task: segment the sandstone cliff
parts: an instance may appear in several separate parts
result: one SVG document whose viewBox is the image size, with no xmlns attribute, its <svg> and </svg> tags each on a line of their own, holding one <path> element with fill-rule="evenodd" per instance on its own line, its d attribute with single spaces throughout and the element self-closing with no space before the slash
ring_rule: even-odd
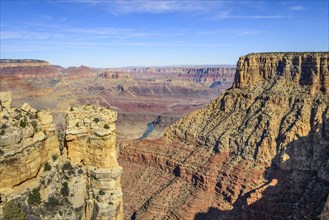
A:
<svg viewBox="0 0 329 220">
<path fill-rule="evenodd" d="M 55 129 L 51 112 L 47 110 L 36 110 L 26 103 L 20 108 L 11 107 L 11 92 L 0 93 L 0 199 L 0 220 L 8 211 L 6 205 L 14 202 L 23 213 L 27 219 L 113 219 L 118 220 L 123 218 L 123 205 L 121 188 L 120 184 L 122 172 L 122 167 L 118 166 L 116 148 L 116 134 L 115 121 L 118 114 L 111 110 L 94 106 L 73 107 L 66 115 L 67 123 L 66 135 L 65 130 Z M 17 209 L 10 212 L 18 212 Z"/>
<path fill-rule="evenodd" d="M 122 168 L 117 164 L 116 141 L 116 130 L 114 122 L 117 120 L 117 113 L 112 110 L 89 105 L 79 107 L 72 107 L 66 114 L 66 120 L 67 124 L 66 137 L 67 155 L 73 165 L 82 165 L 86 171 L 87 175 L 86 181 L 88 184 L 84 197 L 82 193 L 75 195 L 78 197 L 74 200 L 81 204 L 81 199 L 87 201 L 85 219 L 123 219 L 123 202 L 120 181 L 121 183 Z M 79 181 L 76 188 L 81 187 Z"/>
<path fill-rule="evenodd" d="M 237 69 L 233 88 L 244 88 L 263 80 L 270 80 L 280 76 L 285 79 L 287 84 L 298 84 L 302 86 L 308 85 L 310 94 L 313 94 L 319 90 L 329 95 L 329 76 L 328 67 L 329 63 L 328 53 L 324 52 L 322 53 L 270 53 L 250 54 L 246 56 L 241 56 L 237 64 Z"/>
<path fill-rule="evenodd" d="M 15 108 L 10 106 L 11 100 L 11 94 L 3 92 L 4 93 L 0 93 L 0 123 L 1 130 L 0 143 L 1 150 L 0 153 L 0 186 L 1 184 L 0 193 L 6 193 L 16 189 L 15 187 L 20 185 L 34 178 L 36 178 L 42 166 L 50 159 L 52 155 L 59 155 L 59 150 L 57 137 L 55 133 L 55 128 L 52 119 L 51 112 L 45 110 L 41 111 L 31 108 L 28 104 L 24 104 L 21 108 Z"/>
<path fill-rule="evenodd" d="M 167 130 L 164 138 L 154 141 L 143 141 L 131 143 L 122 143 L 121 160 L 125 170 L 134 169 L 131 163 L 146 164 L 166 172 L 173 173 L 173 177 L 157 185 L 161 190 L 154 190 L 152 195 L 144 195 L 137 201 L 129 198 L 124 205 L 135 210 L 129 214 L 137 218 L 158 218 L 189 219 L 193 218 L 200 219 L 304 219 L 315 218 L 321 214 L 329 192 L 328 166 L 329 156 L 329 99 L 327 91 L 329 53 L 265 53 L 263 54 L 251 54 L 241 57 L 237 65 L 237 72 L 233 88 L 222 93 L 220 97 L 207 106 L 179 120 Z M 131 184 L 130 179 L 123 177 L 124 192 L 129 195 L 135 194 L 132 189 L 125 190 L 125 186 Z M 184 185 L 186 190 L 177 190 Z M 187 187 L 186 182 L 192 185 Z"/>
</svg>

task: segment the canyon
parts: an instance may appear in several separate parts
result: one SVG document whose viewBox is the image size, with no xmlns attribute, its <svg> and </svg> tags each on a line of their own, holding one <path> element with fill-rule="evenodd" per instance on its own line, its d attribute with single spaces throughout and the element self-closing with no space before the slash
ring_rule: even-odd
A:
<svg viewBox="0 0 329 220">
<path fill-rule="evenodd" d="M 14 94 L 1 92 L 1 150 L 0 159 L 1 207 L 14 200 L 30 218 L 54 219 L 145 219 L 329 219 L 329 52 L 291 53 L 253 53 L 240 57 L 234 70 L 231 66 L 201 67 L 135 67 L 104 69 L 97 69 L 84 66 L 66 69 L 43 61 L 1 61 L 1 91 L 12 90 Z M 39 189 L 41 205 L 30 205 L 29 200 L 35 189 Z M 153 125 L 151 133 L 140 139 L 149 124 Z M 47 77 L 38 77 L 38 71 L 47 73 Z M 48 210 L 54 203 L 55 198 L 56 212 Z M 12 97 L 15 105 L 20 104 L 21 108 L 11 107 Z M 53 110 L 36 110 L 46 108 Z M 18 171 L 14 176 L 12 170 Z"/>
<path fill-rule="evenodd" d="M 64 112 L 71 106 L 85 104 L 99 105 L 113 109 L 119 113 L 117 122 L 118 134 L 118 139 L 136 139 L 142 136 L 147 128 L 147 124 L 151 123 L 157 118 L 161 121 L 148 137 L 153 138 L 162 136 L 165 128 L 181 117 L 194 110 L 203 107 L 213 99 L 219 96 L 220 92 L 230 87 L 234 79 L 235 67 L 229 66 L 163 67 L 105 68 L 93 68 L 85 66 L 65 68 L 50 64 L 46 61 L 34 60 L 0 60 L 0 91 L 13 91 L 13 105 L 20 106 L 24 103 L 28 103 L 36 108 L 47 108 L 52 110 L 54 117 L 55 124 L 64 124 Z"/>
<path fill-rule="evenodd" d="M 329 167 L 329 100 L 328 95 L 329 53 L 259 53 L 240 57 L 237 66 L 237 70 L 232 88 L 224 92 L 207 106 L 191 113 L 176 122 L 167 129 L 163 137 L 155 140 L 125 141 L 120 142 L 120 163 L 125 171 L 122 184 L 125 197 L 124 210 L 126 218 L 139 219 L 311 219 L 315 218 L 328 219 L 328 203 L 329 181 L 328 177 Z"/>
</svg>

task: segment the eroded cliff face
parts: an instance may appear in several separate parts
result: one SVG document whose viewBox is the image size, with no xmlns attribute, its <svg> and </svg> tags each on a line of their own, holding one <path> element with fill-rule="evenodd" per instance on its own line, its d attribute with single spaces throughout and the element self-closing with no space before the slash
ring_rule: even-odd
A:
<svg viewBox="0 0 329 220">
<path fill-rule="evenodd" d="M 26 103 L 20 108 L 11 107 L 11 93 L 7 92 L 2 92 L 0 95 L 1 106 L 0 104 L 0 119 L 1 125 L 0 148 L 0 186 L 1 184 L 0 193 L 6 194 L 16 189 L 16 187 L 32 179 L 35 179 L 40 171 L 41 167 L 50 159 L 52 155 L 59 155 L 58 139 L 55 133 L 55 128 L 52 119 L 52 113 L 46 110 L 38 111 L 27 104 Z"/>
<path fill-rule="evenodd" d="M 67 155 L 73 165 L 78 165 L 83 167 L 86 171 L 86 181 L 88 186 L 86 190 L 84 198 L 87 202 L 85 209 L 85 218 L 88 219 L 123 219 L 123 202 L 120 181 L 121 183 L 122 168 L 118 164 L 117 160 L 116 141 L 116 128 L 114 123 L 117 118 L 117 113 L 109 109 L 88 105 L 73 107 L 66 113 L 66 123 L 67 121 L 66 137 Z M 82 197 L 81 193 L 76 196 Z M 77 197 L 76 201 L 81 202 Z M 78 186 L 74 188 L 80 188 Z"/>
<path fill-rule="evenodd" d="M 284 81 L 288 84 L 292 83 L 302 85 L 308 85 L 310 94 L 314 94 L 319 90 L 326 94 L 329 94 L 329 74 L 328 70 L 329 60 L 328 53 L 324 52 L 320 53 L 268 53 L 250 54 L 246 56 L 241 56 L 237 64 L 235 80 L 233 88 L 245 88 L 258 82 L 265 80 L 270 80 L 280 76 L 286 80 Z"/>
<path fill-rule="evenodd" d="M 20 99 L 26 99 L 21 103 L 27 102 L 26 100 L 30 97 L 52 95 L 54 92 L 53 84 L 59 81 L 61 77 L 62 73 L 61 72 L 63 68 L 61 67 L 52 65 L 45 61 L 37 60 L 0 60 L 0 83 L 1 91 L 12 91 L 14 96 L 15 100 Z"/>
<path fill-rule="evenodd" d="M 52 114 L 49 110 L 36 110 L 26 103 L 20 108 L 11 107 L 11 92 L 0 93 L 0 198 L 0 218 L 5 217 L 1 210 L 12 200 L 23 210 L 27 219 L 107 219 L 119 220 L 123 218 L 123 202 L 120 182 L 123 168 L 118 165 L 116 147 L 116 129 L 114 123 L 117 117 L 117 113 L 109 109 L 93 106 L 76 106 L 66 113 L 67 129 L 55 131 Z"/>
<path fill-rule="evenodd" d="M 192 113 L 173 124 L 166 132 L 164 138 L 154 141 L 145 141 L 122 144 L 122 164 L 131 168 L 131 163 L 146 164 L 169 173 L 173 173 L 174 178 L 162 186 L 162 191 L 155 191 L 152 196 L 139 199 L 138 204 L 133 206 L 135 210 L 134 217 L 152 218 L 158 215 L 162 218 L 195 219 L 280 219 L 291 218 L 302 219 L 313 218 L 321 214 L 329 192 L 328 166 L 329 154 L 329 98 L 327 93 L 328 61 L 329 53 L 266 53 L 264 54 L 251 54 L 240 58 L 237 67 L 237 74 L 233 88 L 222 93 L 220 97 L 204 108 Z M 188 187 L 185 192 L 181 190 L 174 196 L 173 192 L 182 185 L 181 181 L 190 183 L 193 190 Z M 126 191 L 124 186 L 130 184 L 129 178 L 123 178 L 123 189 L 126 194 L 133 194 L 132 189 Z M 172 200 L 161 205 L 160 200 L 172 196 Z M 126 206 L 137 203 L 136 201 L 126 201 Z"/>
<path fill-rule="evenodd" d="M 60 77 L 62 68 L 58 66 L 54 66 L 45 61 L 37 60 L 1 60 L 0 63 L 0 76 L 2 79 L 9 78 L 13 79 L 17 78 L 22 79 L 51 78 Z"/>
</svg>

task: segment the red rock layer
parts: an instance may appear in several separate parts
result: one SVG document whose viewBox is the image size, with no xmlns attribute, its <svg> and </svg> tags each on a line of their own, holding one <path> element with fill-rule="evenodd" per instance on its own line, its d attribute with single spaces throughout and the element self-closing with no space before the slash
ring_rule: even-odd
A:
<svg viewBox="0 0 329 220">
<path fill-rule="evenodd" d="M 163 138 L 158 140 L 121 143 L 121 161 L 154 167 L 176 178 L 160 192 L 154 192 L 151 197 L 145 196 L 140 200 L 145 202 L 135 207 L 134 217 L 138 218 L 181 219 L 308 219 L 320 216 L 326 202 L 329 190 L 329 98 L 321 89 L 309 94 L 314 85 L 310 82 L 294 83 L 287 77 L 288 72 L 282 75 L 277 74 L 277 62 L 271 58 L 273 54 L 250 55 L 240 58 L 238 65 L 246 67 L 248 72 L 240 73 L 241 80 L 237 79 L 234 89 L 226 91 L 209 105 L 188 115 L 168 128 Z M 299 54 L 301 60 L 305 57 L 321 57 L 327 54 L 312 53 L 307 55 Z M 255 69 L 247 69 L 248 66 L 255 67 L 269 77 L 260 77 L 256 79 L 253 75 L 259 76 Z M 305 79 L 313 72 L 305 67 L 299 75 Z M 189 186 L 186 194 L 175 189 L 185 184 Z M 123 178 L 123 188 L 131 183 L 129 177 Z M 263 63 L 259 64 L 252 58 L 260 56 Z M 133 195 L 134 189 L 128 188 L 128 193 Z M 295 55 L 285 54 L 293 60 Z M 318 68 L 321 63 L 315 63 L 315 68 Z M 322 72 L 329 71 L 325 68 Z M 312 69 L 313 65 L 307 65 Z"/>
</svg>

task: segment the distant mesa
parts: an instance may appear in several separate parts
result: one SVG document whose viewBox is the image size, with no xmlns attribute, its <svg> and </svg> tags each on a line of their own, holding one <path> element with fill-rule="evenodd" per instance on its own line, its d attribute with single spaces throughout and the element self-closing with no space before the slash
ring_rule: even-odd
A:
<svg viewBox="0 0 329 220">
<path fill-rule="evenodd" d="M 32 59 L 0 59 L 0 67 L 1 69 L 5 67 L 11 67 L 28 66 L 50 66 L 50 65 L 47 61 Z"/>
</svg>

